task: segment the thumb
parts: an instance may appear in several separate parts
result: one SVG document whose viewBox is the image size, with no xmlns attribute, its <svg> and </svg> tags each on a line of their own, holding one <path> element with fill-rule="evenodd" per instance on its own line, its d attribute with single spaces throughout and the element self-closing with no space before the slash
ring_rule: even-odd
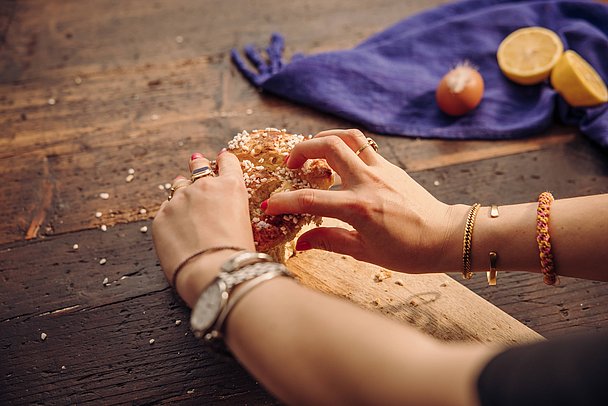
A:
<svg viewBox="0 0 608 406">
<path fill-rule="evenodd" d="M 354 230 L 351 231 L 340 227 L 319 227 L 308 231 L 301 235 L 296 244 L 296 250 L 301 251 L 312 249 L 321 249 L 326 251 L 339 253 L 348 255 L 360 260 L 364 255 L 364 245 L 358 232 Z"/>
</svg>

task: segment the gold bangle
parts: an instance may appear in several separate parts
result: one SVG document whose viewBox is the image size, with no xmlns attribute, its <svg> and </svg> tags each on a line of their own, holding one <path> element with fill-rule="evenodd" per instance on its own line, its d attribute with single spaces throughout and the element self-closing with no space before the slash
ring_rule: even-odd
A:
<svg viewBox="0 0 608 406">
<path fill-rule="evenodd" d="M 463 268 L 462 273 L 464 279 L 471 279 L 473 275 L 471 271 L 471 258 L 472 236 L 476 217 L 478 212 L 481 205 L 480 203 L 475 203 L 469 210 L 465 226 L 463 244 Z"/>
<path fill-rule="evenodd" d="M 489 255 L 490 259 L 490 268 L 488 272 L 487 270 L 487 275 L 488 285 L 491 286 L 495 286 L 496 284 L 497 271 L 496 266 L 498 258 L 498 254 L 494 251 L 490 251 Z"/>
<path fill-rule="evenodd" d="M 494 251 L 489 251 L 490 263 L 490 269 L 486 272 L 487 276 L 488 284 L 490 286 L 496 286 L 497 274 L 498 270 L 496 268 L 498 258 L 498 254 Z M 490 217 L 495 218 L 499 217 L 499 211 L 498 206 L 493 204 L 490 209 Z"/>
</svg>

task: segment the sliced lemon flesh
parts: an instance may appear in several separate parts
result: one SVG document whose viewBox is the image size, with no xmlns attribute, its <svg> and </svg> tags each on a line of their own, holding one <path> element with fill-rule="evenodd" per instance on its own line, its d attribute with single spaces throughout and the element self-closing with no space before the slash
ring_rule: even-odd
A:
<svg viewBox="0 0 608 406">
<path fill-rule="evenodd" d="M 584 107 L 593 106 L 604 103 L 608 101 L 608 91 L 605 83 L 595 69 L 577 53 L 571 50 L 567 50 L 561 57 L 551 73 L 551 83 L 553 87 L 566 101 L 570 105 L 576 107 Z"/>
<path fill-rule="evenodd" d="M 556 33 L 543 27 L 528 27 L 514 31 L 503 40 L 499 46 L 497 53 L 497 58 L 500 69 L 508 78 L 517 83 L 526 85 L 537 84 L 548 78 L 563 52 L 563 44 Z"/>
</svg>

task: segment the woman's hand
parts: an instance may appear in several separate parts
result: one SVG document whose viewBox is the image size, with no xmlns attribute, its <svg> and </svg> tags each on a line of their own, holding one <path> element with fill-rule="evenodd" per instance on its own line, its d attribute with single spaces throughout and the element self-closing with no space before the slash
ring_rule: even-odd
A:
<svg viewBox="0 0 608 406">
<path fill-rule="evenodd" d="M 322 227 L 308 231 L 299 238 L 296 249 L 301 250 L 317 248 L 350 255 L 357 259 L 377 264 L 394 270 L 411 273 L 442 272 L 460 269 L 461 246 L 452 242 L 460 240 L 466 214 L 467 206 L 449 206 L 439 201 L 417 183 L 403 170 L 384 159 L 371 146 L 355 153 L 368 143 L 364 134 L 357 130 L 329 130 L 317 134 L 313 139 L 297 144 L 285 164 L 292 169 L 299 168 L 307 159 L 324 158 L 342 179 L 342 190 L 328 191 L 308 189 L 276 194 L 267 201 L 266 213 L 273 215 L 285 213 L 309 213 L 343 220 L 354 227 L 354 231 L 337 228 Z"/>
<path fill-rule="evenodd" d="M 209 248 L 223 246 L 235 246 L 251 251 L 255 251 L 249 213 L 247 194 L 239 161 L 234 155 L 227 152 L 221 152 L 216 159 L 220 174 L 216 177 L 204 176 L 193 183 L 184 177 L 177 177 L 172 185 L 176 189 L 172 199 L 163 203 L 153 222 L 153 239 L 156 251 L 168 280 L 172 280 L 176 267 L 193 253 Z M 177 279 L 177 291 L 188 304 L 192 306 L 204 288 L 209 285 L 218 273 L 221 264 L 235 252 L 226 250 L 199 256 L 186 264 Z M 191 156 L 190 171 L 209 165 L 209 161 L 198 153 Z"/>
</svg>

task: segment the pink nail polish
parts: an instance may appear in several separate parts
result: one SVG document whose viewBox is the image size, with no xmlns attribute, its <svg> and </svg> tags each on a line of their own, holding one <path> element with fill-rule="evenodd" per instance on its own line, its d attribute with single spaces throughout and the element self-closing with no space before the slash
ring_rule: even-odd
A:
<svg viewBox="0 0 608 406">
<path fill-rule="evenodd" d="M 268 206 L 268 200 L 264 200 L 260 205 L 261 210 L 265 212 Z"/>
<path fill-rule="evenodd" d="M 222 148 L 218 154 L 217 155 L 218 157 L 223 154 L 223 153 L 227 151 L 227 150 L 226 148 Z"/>
<path fill-rule="evenodd" d="M 191 160 L 193 160 L 205 157 L 200 153 L 198 152 L 191 154 Z"/>
<path fill-rule="evenodd" d="M 307 241 L 302 241 L 298 240 L 296 244 L 296 250 L 299 251 L 304 251 L 312 249 L 312 245 Z"/>
<path fill-rule="evenodd" d="M 286 165 L 290 155 L 289 154 L 284 157 L 283 164 Z"/>
</svg>

